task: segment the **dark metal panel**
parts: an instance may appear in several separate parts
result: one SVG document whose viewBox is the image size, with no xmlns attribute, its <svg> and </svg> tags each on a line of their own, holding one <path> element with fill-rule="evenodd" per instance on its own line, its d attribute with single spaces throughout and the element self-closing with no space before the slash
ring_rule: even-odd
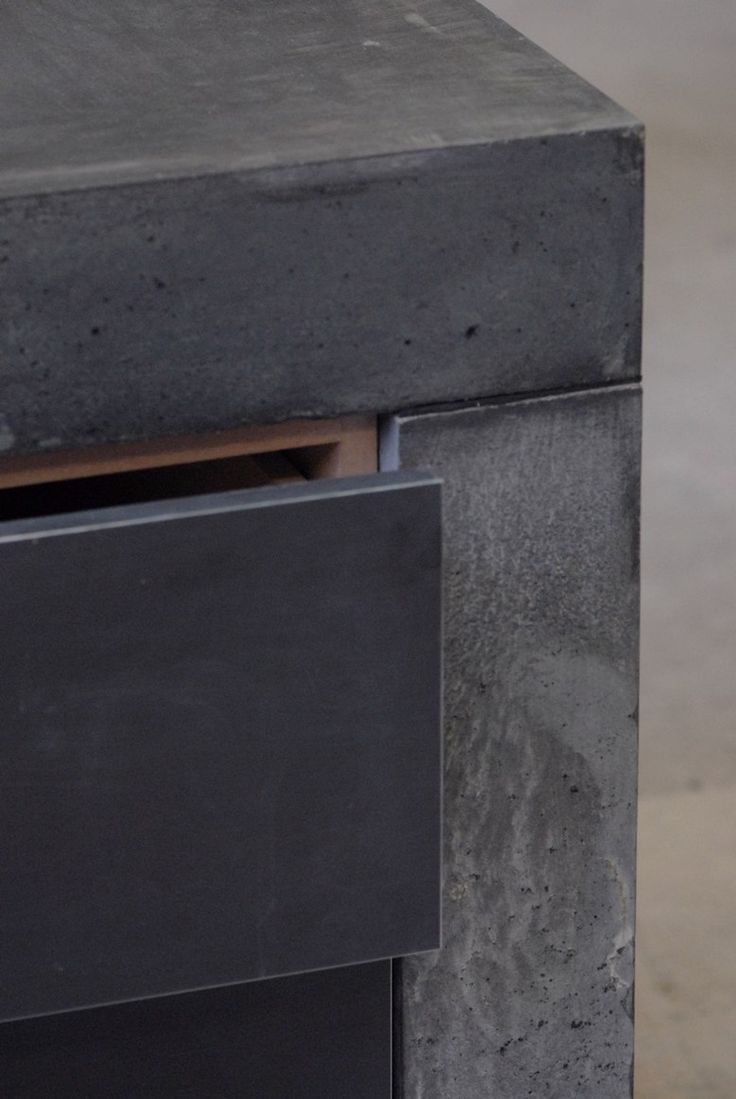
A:
<svg viewBox="0 0 736 1099">
<path fill-rule="evenodd" d="M 632 1011 L 637 743 L 638 557 L 640 438 L 639 387 L 621 387 L 401 419 L 395 422 L 394 456 L 404 465 L 426 464 L 444 478 L 446 653 L 445 881 L 443 950 L 434 956 L 403 960 L 397 999 L 402 1043 L 402 1095 L 427 1099 L 519 1099 L 524 1095 L 630 1099 L 633 1040 Z"/>
<path fill-rule="evenodd" d="M 374 476 L 7 523 L 0 538 L 1 662 L 2 669 L 0 838 L 3 873 L 0 921 L 0 1017 L 10 1018 L 405 954 L 438 946 L 440 771 L 440 509 L 439 484 L 427 475 Z"/>
<path fill-rule="evenodd" d="M 161 1099 L 390 1099 L 390 962 L 379 962 L 219 989 L 0 1025 L 0 1092 L 10 1099 Z"/>
</svg>

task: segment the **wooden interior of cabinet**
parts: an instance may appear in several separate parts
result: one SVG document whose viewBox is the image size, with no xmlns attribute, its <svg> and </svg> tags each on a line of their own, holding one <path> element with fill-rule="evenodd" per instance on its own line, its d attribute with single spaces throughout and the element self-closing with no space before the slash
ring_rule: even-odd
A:
<svg viewBox="0 0 736 1099">
<path fill-rule="evenodd" d="M 111 506 L 130 503 L 371 472 L 377 470 L 377 427 L 375 417 L 353 416 L 330 420 L 298 420 L 276 425 L 264 425 L 220 432 L 11 457 L 0 461 L 0 518 L 9 519 Z"/>
</svg>

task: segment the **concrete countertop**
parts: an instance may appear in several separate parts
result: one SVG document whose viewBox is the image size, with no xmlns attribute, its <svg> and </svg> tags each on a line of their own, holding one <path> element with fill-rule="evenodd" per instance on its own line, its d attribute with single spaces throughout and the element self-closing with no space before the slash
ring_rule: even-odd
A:
<svg viewBox="0 0 736 1099">
<path fill-rule="evenodd" d="M 631 379 L 638 375 L 641 237 L 641 130 L 629 115 L 471 0 L 349 0 L 315 3 L 292 0 L 208 0 L 193 6 L 168 0 L 30 0 L 0 12 L 0 308 L 0 452 L 17 453 L 307 416 L 373 411 Z"/>
<path fill-rule="evenodd" d="M 192 5 L 169 0 L 152 5 L 144 0 L 29 0 L 6 9 L 1 16 L 0 66 L 3 148 L 0 194 L 8 196 L 257 169 L 294 167 L 311 163 L 417 152 L 515 139 L 632 126 L 633 120 L 623 111 L 471 0 L 348 0 L 305 3 L 301 0 L 208 0 Z"/>
</svg>

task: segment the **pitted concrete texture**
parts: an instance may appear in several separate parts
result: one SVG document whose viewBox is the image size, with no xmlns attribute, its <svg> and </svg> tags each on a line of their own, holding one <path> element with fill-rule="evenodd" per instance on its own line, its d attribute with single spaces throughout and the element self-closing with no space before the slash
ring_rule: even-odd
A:
<svg viewBox="0 0 736 1099">
<path fill-rule="evenodd" d="M 21 453 L 201 431 L 300 417 L 397 411 L 408 406 L 638 379 L 640 359 L 642 138 L 635 119 L 471 0 L 372 0 L 306 5 L 299 0 L 205 0 L 195 5 L 137 0 L 32 0 L 0 9 L 0 141 L 0 313 L 0 454 Z"/>
<path fill-rule="evenodd" d="M 446 578 L 446 717 L 444 947 L 441 953 L 403 962 L 400 1024 L 405 1064 L 404 1095 L 426 1099 L 520 1099 L 526 1097 L 620 1099 L 630 1096 L 632 1049 L 632 964 L 637 692 L 639 392 L 634 386 L 404 418 L 395 423 L 385 451 L 406 468 L 427 466 L 444 478 Z"/>
</svg>

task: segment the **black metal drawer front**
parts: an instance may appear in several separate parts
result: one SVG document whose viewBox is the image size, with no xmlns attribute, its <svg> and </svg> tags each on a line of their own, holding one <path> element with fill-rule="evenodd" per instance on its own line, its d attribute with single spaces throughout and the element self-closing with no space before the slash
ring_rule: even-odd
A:
<svg viewBox="0 0 736 1099">
<path fill-rule="evenodd" d="M 440 805 L 440 490 L 430 476 L 395 474 L 236 493 L 8 524 L 0 532 L 1 665 L 2 669 L 0 842 L 2 846 L 0 933 L 0 1018 L 9 1019 L 375 959 L 438 947 Z"/>
</svg>

